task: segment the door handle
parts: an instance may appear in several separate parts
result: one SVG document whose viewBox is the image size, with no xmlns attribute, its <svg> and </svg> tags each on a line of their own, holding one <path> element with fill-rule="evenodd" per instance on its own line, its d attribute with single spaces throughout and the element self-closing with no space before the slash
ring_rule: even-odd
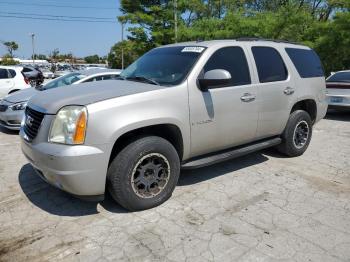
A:
<svg viewBox="0 0 350 262">
<path fill-rule="evenodd" d="M 244 95 L 240 97 L 242 98 L 240 98 L 242 102 L 250 102 L 255 100 L 255 96 L 249 93 L 244 93 L 246 94 L 242 94 Z"/>
<path fill-rule="evenodd" d="M 289 87 L 285 88 L 287 89 L 283 89 L 285 90 L 283 91 L 285 95 L 291 95 L 295 92 L 293 88 Z"/>
</svg>

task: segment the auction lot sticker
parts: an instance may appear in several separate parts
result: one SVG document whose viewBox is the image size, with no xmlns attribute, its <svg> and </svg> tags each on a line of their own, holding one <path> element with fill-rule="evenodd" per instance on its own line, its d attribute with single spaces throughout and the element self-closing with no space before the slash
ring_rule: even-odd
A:
<svg viewBox="0 0 350 262">
<path fill-rule="evenodd" d="M 189 47 L 184 47 L 181 52 L 193 52 L 200 53 L 205 49 L 204 47 L 196 46 L 193 46 Z"/>
</svg>

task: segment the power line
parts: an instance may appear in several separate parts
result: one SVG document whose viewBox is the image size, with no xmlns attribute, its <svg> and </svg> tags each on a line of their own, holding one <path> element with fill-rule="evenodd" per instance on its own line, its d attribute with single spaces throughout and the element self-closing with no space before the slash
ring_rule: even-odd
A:
<svg viewBox="0 0 350 262">
<path fill-rule="evenodd" d="M 43 16 L 43 18 L 47 17 L 64 18 L 82 19 L 86 19 L 101 20 L 108 20 L 111 22 L 115 21 L 115 19 L 113 18 L 92 17 L 80 16 L 73 16 L 55 15 L 51 15 L 32 13 L 11 12 L 0 12 L 0 14 L 13 15 L 17 15 L 34 16 Z"/>
<path fill-rule="evenodd" d="M 106 7 L 88 6 L 77 6 L 65 5 L 47 4 L 26 3 L 24 2 L 13 2 L 1 1 L 0 4 L 15 5 L 19 5 L 34 6 L 38 6 L 53 7 L 64 8 L 68 8 L 87 9 L 95 9 L 108 10 L 115 9 L 118 7 Z"/>
<path fill-rule="evenodd" d="M 76 20 L 71 19 L 67 19 L 51 18 L 36 17 L 24 16 L 6 15 L 0 15 L 0 18 L 16 18 L 23 19 L 38 20 L 42 20 L 57 21 L 74 22 L 81 22 L 98 23 L 115 23 L 118 21 L 113 22 L 113 21 L 93 20 L 82 20 L 74 19 Z"/>
</svg>

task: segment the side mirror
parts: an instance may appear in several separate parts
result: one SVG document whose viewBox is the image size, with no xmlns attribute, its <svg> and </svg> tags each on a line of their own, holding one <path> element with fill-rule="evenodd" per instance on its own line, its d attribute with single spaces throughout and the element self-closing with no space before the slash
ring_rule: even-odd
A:
<svg viewBox="0 0 350 262">
<path fill-rule="evenodd" d="M 210 88 L 215 88 L 221 86 L 221 85 L 225 85 L 229 83 L 231 79 L 231 75 L 227 70 L 221 69 L 214 69 L 216 70 L 211 70 L 205 73 L 203 78 L 199 79 L 198 79 L 200 90 L 205 91 L 206 91 Z"/>
</svg>

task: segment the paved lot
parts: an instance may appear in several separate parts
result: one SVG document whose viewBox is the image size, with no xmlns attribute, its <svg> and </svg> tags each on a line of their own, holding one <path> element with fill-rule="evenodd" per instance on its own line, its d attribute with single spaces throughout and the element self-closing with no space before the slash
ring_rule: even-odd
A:
<svg viewBox="0 0 350 262">
<path fill-rule="evenodd" d="M 296 158 L 284 158 L 270 150 L 199 170 L 182 172 L 180 180 L 172 198 L 160 207 L 143 212 L 129 213 L 114 204 L 110 197 L 101 203 L 83 202 L 53 188 L 40 180 L 20 152 L 19 138 L 16 134 L 0 132 L 0 261 L 37 261 L 41 260 L 92 261 L 250 261 L 350 261 L 350 114 L 330 114 L 316 126 L 311 146 L 304 156 Z"/>
</svg>

